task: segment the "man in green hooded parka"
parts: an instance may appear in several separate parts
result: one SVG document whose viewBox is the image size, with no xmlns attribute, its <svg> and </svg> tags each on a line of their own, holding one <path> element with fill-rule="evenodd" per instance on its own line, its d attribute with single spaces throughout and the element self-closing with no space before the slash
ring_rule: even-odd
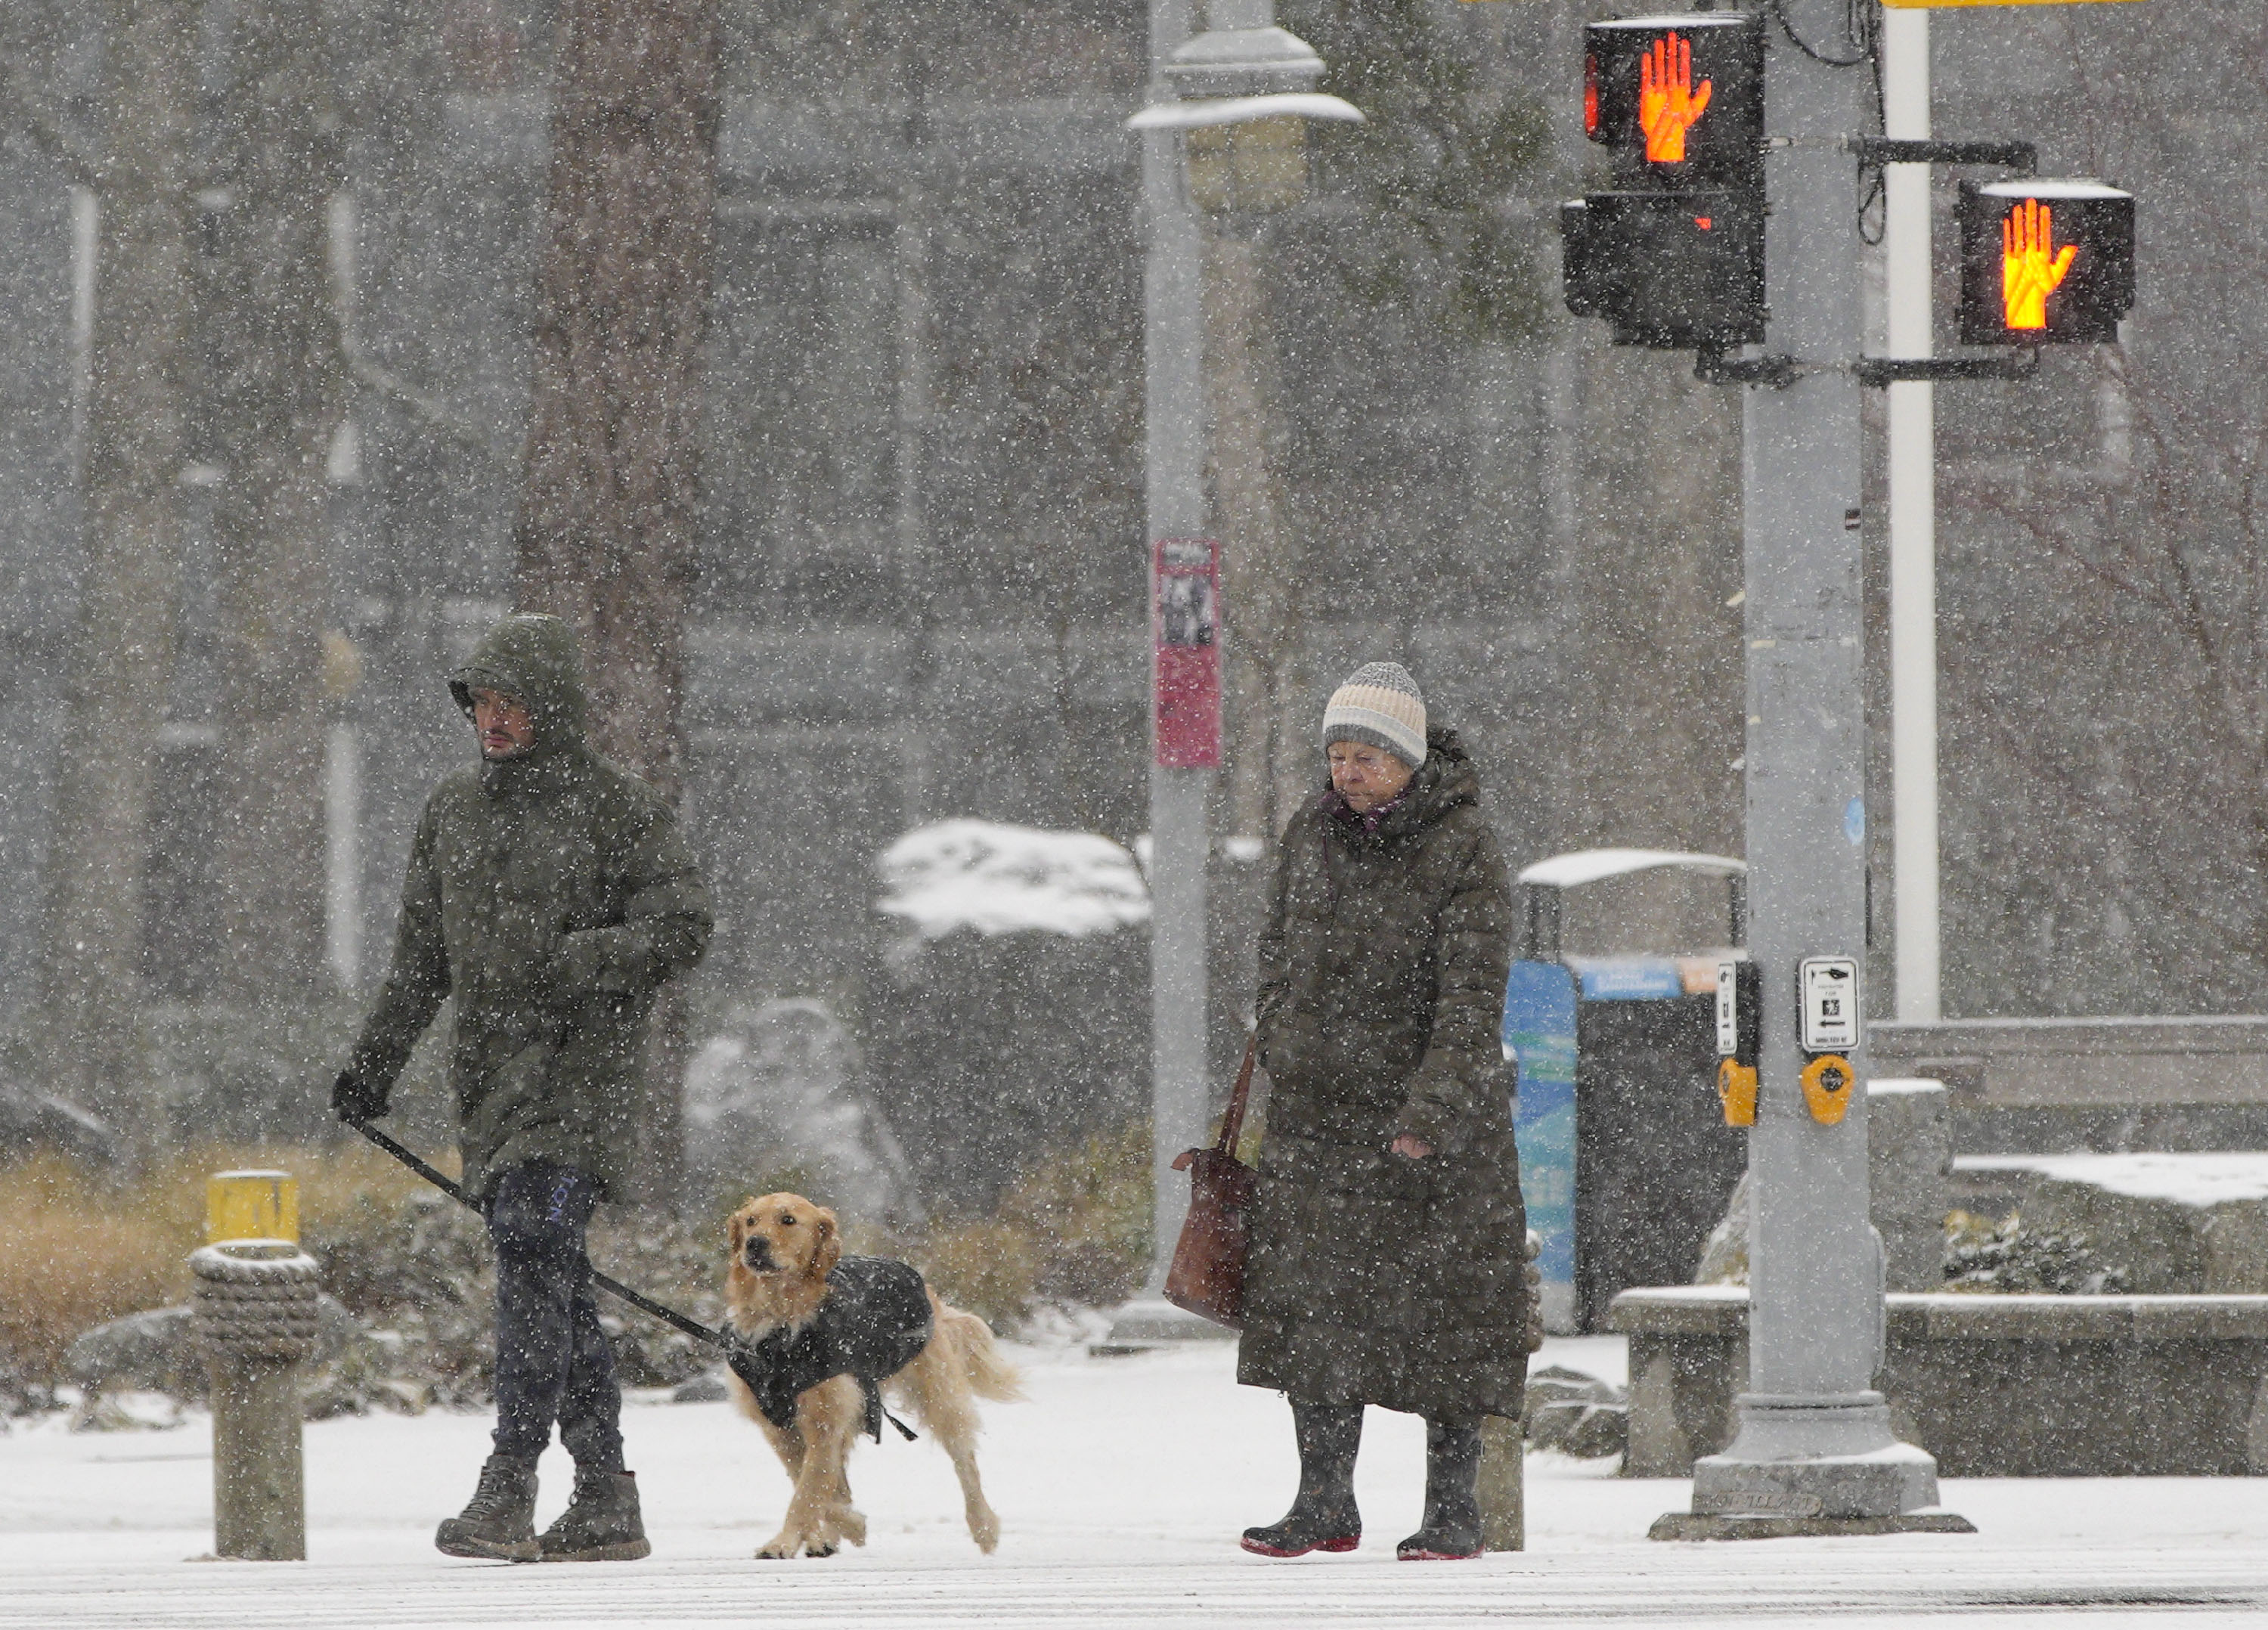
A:
<svg viewBox="0 0 2268 1630">
<path fill-rule="evenodd" d="M 447 998 L 455 999 L 447 1066 L 460 1115 L 464 1184 L 482 1203 L 497 1258 L 497 1430 L 475 1494 L 462 1514 L 441 1524 L 436 1542 L 448 1554 L 531 1560 L 615 1560 L 648 1554 L 635 1480 L 622 1464 L 619 1389 L 593 1295 L 584 1234 L 597 1202 L 622 1194 L 637 1140 L 644 1039 L 658 988 L 699 961 L 712 927 L 709 893 L 663 796 L 585 746 L 584 690 L 573 632 L 556 616 L 516 614 L 496 624 L 448 683 L 479 739 L 480 763 L 445 778 L 428 799 L 415 833 L 390 974 L 333 1095 L 334 1110 L 350 1121 L 379 1117 L 416 1043 Z M 536 1465 L 556 1424 L 577 1465 L 573 1500 L 540 1538 L 533 1530 Z"/>
</svg>

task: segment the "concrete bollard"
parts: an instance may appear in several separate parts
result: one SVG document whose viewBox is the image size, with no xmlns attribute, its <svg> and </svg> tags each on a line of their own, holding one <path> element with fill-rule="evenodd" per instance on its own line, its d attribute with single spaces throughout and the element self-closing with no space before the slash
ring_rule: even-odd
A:
<svg viewBox="0 0 2268 1630">
<path fill-rule="evenodd" d="M 222 1173 L 209 1189 L 208 1234 L 220 1236 L 191 1255 L 197 1330 L 208 1364 L 214 1434 L 215 1554 L 245 1560 L 305 1560 L 306 1538 L 300 1365 L 313 1349 L 317 1331 L 318 1265 L 284 1230 L 296 1233 L 296 1192 L 283 1173 Z M 248 1227 L 271 1230 L 264 1237 L 227 1238 L 226 1235 Z"/>
<path fill-rule="evenodd" d="M 1476 1491 L 1482 1517 L 1484 1548 L 1491 1552 L 1524 1550 L 1524 1421 L 1484 1416 L 1480 1425 L 1483 1451 Z M 1528 1320 L 1525 1344 L 1531 1355 L 1544 1340 L 1541 1300 L 1540 1235 L 1532 1228 L 1526 1233 L 1525 1248 Z"/>
<path fill-rule="evenodd" d="M 1483 1453 L 1476 1492 L 1481 1512 L 1484 1549 L 1489 1552 L 1524 1551 L 1524 1446 L 1522 1421 L 1494 1416 L 1484 1418 L 1480 1424 Z"/>
</svg>

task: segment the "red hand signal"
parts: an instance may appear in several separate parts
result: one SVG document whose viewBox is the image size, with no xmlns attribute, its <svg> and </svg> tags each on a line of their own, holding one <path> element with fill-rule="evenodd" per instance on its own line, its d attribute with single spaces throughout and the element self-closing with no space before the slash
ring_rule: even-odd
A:
<svg viewBox="0 0 2268 1630">
<path fill-rule="evenodd" d="M 2003 294 L 2006 326 L 2011 329 L 2036 330 L 2047 328 L 2046 300 L 2063 281 L 2079 250 L 2075 244 L 2054 249 L 2051 209 L 2035 199 L 2026 198 L 2003 218 Z"/>
<path fill-rule="evenodd" d="M 1703 116 L 1711 98 L 1712 82 L 1704 79 L 1696 90 L 1692 82 L 1690 41 L 1673 31 L 1655 41 L 1641 62 L 1638 123 L 1645 137 L 1646 157 L 1649 162 L 1684 162 L 1687 132 Z"/>
</svg>

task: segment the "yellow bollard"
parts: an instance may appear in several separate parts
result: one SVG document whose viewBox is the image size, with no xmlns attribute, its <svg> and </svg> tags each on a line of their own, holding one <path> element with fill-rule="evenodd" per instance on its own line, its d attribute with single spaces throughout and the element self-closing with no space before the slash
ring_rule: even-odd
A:
<svg viewBox="0 0 2268 1630">
<path fill-rule="evenodd" d="M 274 1170 L 233 1170 L 213 1175 L 208 1181 L 206 1235 L 208 1243 L 255 1240 L 269 1240 L 296 1243 L 298 1237 L 298 1201 L 297 1179 L 286 1173 Z"/>
<path fill-rule="evenodd" d="M 305 1560 L 306 1548 L 300 1365 L 313 1350 L 318 1328 L 319 1265 L 296 1246 L 298 1226 L 297 1181 L 285 1172 L 261 1170 L 217 1173 L 208 1180 L 207 1245 L 192 1255 L 198 1329 L 207 1359 L 214 1432 L 215 1553 L 221 1557 L 251 1560 Z"/>
</svg>

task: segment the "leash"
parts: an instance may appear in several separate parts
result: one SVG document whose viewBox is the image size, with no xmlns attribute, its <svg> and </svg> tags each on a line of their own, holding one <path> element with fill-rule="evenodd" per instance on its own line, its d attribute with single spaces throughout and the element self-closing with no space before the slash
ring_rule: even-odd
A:
<svg viewBox="0 0 2268 1630">
<path fill-rule="evenodd" d="M 591 1279 L 597 1287 L 633 1307 L 705 1344 L 726 1352 L 729 1359 L 733 1339 L 630 1287 L 593 1268 Z M 482 1208 L 460 1185 L 381 1130 L 361 1119 L 348 1121 L 361 1134 L 423 1178 L 477 1213 Z"/>
<path fill-rule="evenodd" d="M 593 1267 L 590 1273 L 593 1284 L 614 1297 L 721 1353 L 726 1363 L 738 1376 L 747 1358 L 747 1344 L 733 1332 L 711 1328 L 629 1287 Z M 456 1182 L 365 1119 L 347 1117 L 347 1124 L 377 1147 L 434 1186 L 477 1214 L 482 1210 L 476 1201 Z M 918 1436 L 910 1427 L 884 1409 L 883 1415 L 909 1442 Z M 742 1381 L 755 1387 L 756 1379 L 741 1374 Z"/>
</svg>

